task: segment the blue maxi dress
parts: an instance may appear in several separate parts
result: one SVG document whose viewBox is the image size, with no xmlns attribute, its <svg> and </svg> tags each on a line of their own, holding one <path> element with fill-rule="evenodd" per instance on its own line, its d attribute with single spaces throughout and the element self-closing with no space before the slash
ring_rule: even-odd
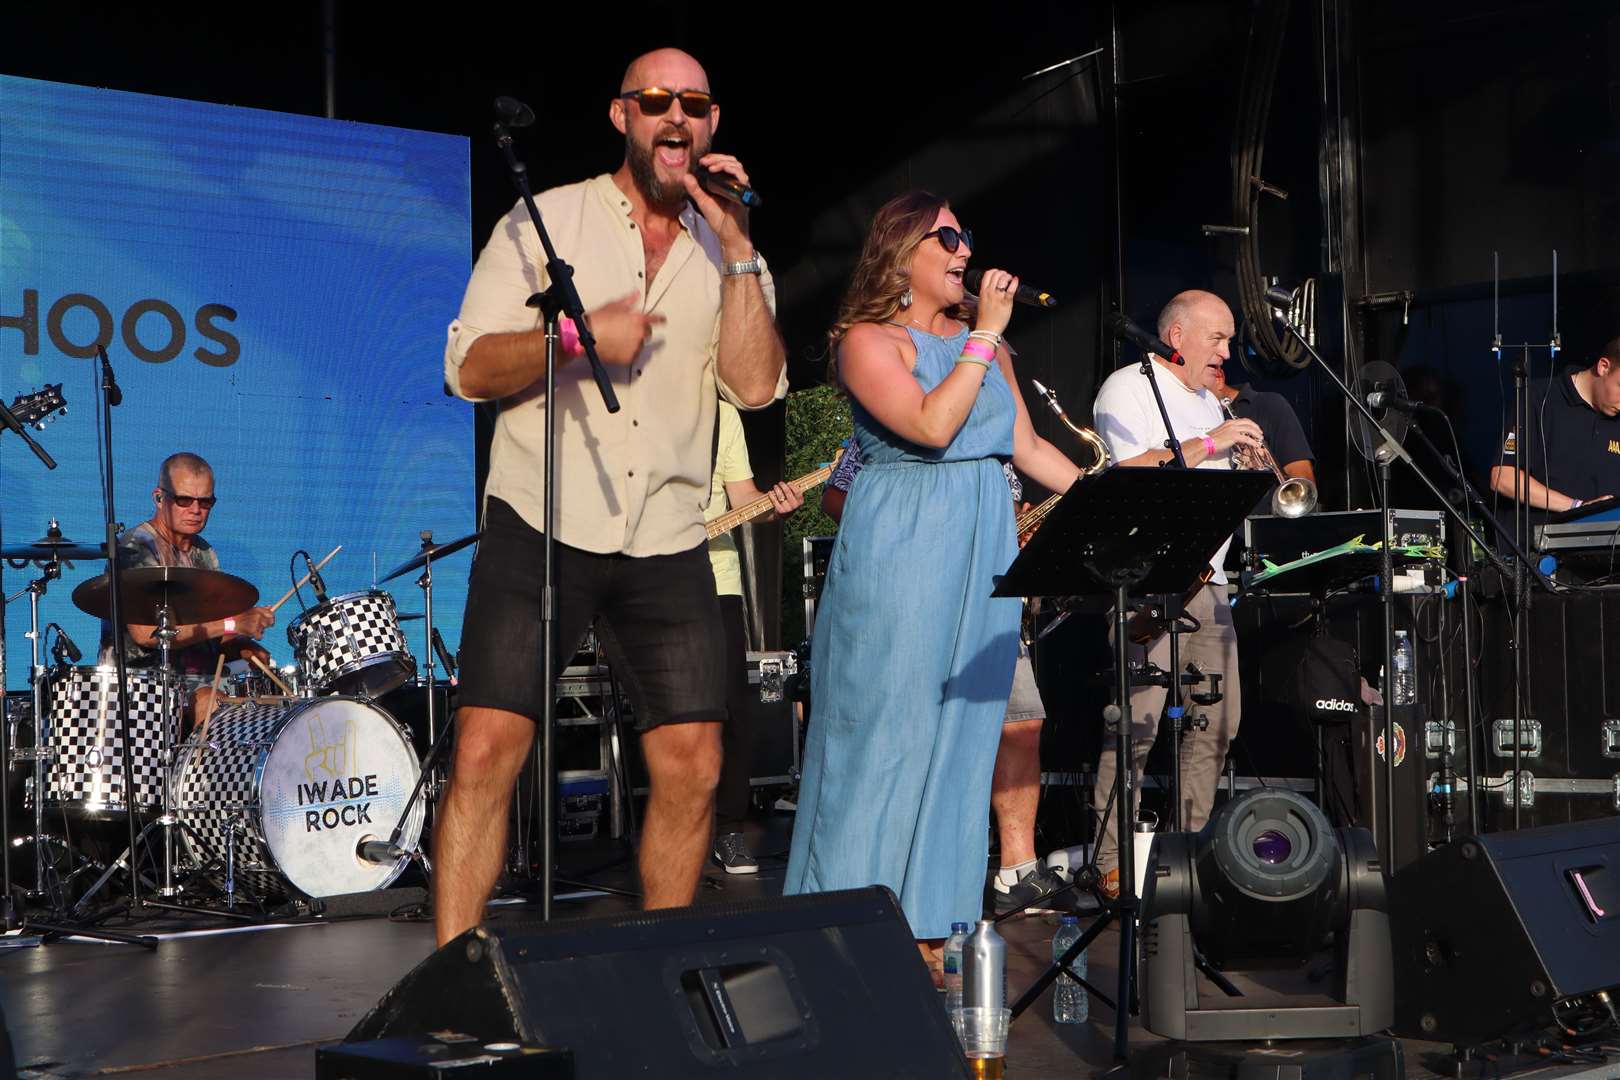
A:
<svg viewBox="0 0 1620 1080">
<path fill-rule="evenodd" d="M 952 922 L 978 920 L 988 859 L 989 788 L 1016 661 L 1020 601 L 992 598 L 993 577 L 1005 571 L 1017 553 L 1013 508 L 1001 462 L 1012 455 L 1014 400 L 999 367 L 991 366 L 963 427 L 945 449 L 918 447 L 896 437 L 854 402 L 855 435 L 866 464 L 848 496 L 817 613 L 812 652 L 812 710 L 785 889 L 790 894 L 885 884 L 896 892 L 916 938 L 948 937 Z M 908 328 L 918 353 L 914 375 L 926 393 L 954 369 L 968 331 L 945 339 Z"/>
</svg>

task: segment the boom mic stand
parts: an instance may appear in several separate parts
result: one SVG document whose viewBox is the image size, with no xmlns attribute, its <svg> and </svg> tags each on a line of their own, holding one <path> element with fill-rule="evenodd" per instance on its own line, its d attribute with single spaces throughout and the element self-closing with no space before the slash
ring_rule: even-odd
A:
<svg viewBox="0 0 1620 1080">
<path fill-rule="evenodd" d="M 1293 299 L 1290 291 L 1274 286 L 1266 291 L 1266 300 L 1273 306 L 1275 317 L 1383 441 L 1380 447 L 1383 494 L 1381 512 L 1383 531 L 1380 575 L 1384 615 L 1385 680 L 1389 685 L 1384 692 L 1385 788 L 1384 857 L 1388 866 L 1394 857 L 1394 784 L 1395 750 L 1393 716 L 1394 644 L 1393 523 L 1388 471 L 1395 458 L 1405 463 L 1452 518 L 1483 551 L 1504 578 L 1513 574 L 1503 558 L 1486 542 L 1470 521 L 1447 500 L 1438 486 L 1382 424 L 1370 408 L 1325 361 L 1289 315 Z M 1463 476 L 1442 455 L 1438 455 L 1486 521 L 1506 540 L 1520 565 L 1551 591 L 1553 587 L 1544 574 L 1530 563 L 1516 539 L 1512 539 Z M 1377 772 L 1376 739 L 1368 738 L 1369 785 Z M 1422 441 L 1434 450 L 1418 425 L 1412 425 Z M 1376 802 L 1369 791 L 1369 806 Z"/>
<path fill-rule="evenodd" d="M 553 891 L 555 792 L 553 737 L 555 726 L 557 665 L 555 572 L 556 476 L 556 361 L 560 317 L 572 319 L 608 413 L 616 413 L 620 407 L 605 367 L 599 357 L 569 265 L 556 252 L 535 202 L 526 169 L 515 153 L 510 129 L 533 125 L 534 111 L 517 100 L 505 96 L 496 99 L 495 142 L 505 157 L 511 180 L 526 208 L 547 257 L 545 268 L 549 287 L 529 298 L 527 305 L 541 309 L 545 328 L 545 420 L 546 472 L 544 488 L 543 585 L 541 606 L 544 698 L 540 731 L 539 779 L 541 802 L 541 920 L 550 922 Z"/>
</svg>

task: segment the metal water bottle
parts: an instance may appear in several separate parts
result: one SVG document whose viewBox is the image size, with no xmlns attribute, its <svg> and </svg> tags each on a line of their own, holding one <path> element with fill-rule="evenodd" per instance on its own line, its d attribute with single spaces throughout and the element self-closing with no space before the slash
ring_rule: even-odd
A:
<svg viewBox="0 0 1620 1080">
<path fill-rule="evenodd" d="M 963 951 L 963 1007 L 1006 1008 L 1006 943 L 996 930 L 992 920 L 981 919 L 965 944 Z"/>
</svg>

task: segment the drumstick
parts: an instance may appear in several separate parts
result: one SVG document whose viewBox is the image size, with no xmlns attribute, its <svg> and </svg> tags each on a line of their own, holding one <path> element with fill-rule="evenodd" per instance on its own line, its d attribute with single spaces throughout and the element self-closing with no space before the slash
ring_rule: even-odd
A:
<svg viewBox="0 0 1620 1080">
<path fill-rule="evenodd" d="M 220 653 L 216 660 L 216 668 L 211 685 L 211 693 L 217 695 L 222 674 L 224 661 L 223 653 Z"/>
<path fill-rule="evenodd" d="M 290 598 L 300 588 L 311 580 L 311 575 L 307 573 L 304 577 L 298 581 L 296 585 L 285 593 L 273 604 L 268 608 L 271 612 L 275 611 Z M 314 565 L 315 570 L 323 569 L 335 555 L 342 550 L 342 545 L 338 545 L 324 558 Z"/>
<path fill-rule="evenodd" d="M 277 674 L 273 669 L 262 661 L 255 655 L 250 654 L 249 658 L 251 662 L 267 675 L 282 691 L 285 696 L 290 697 L 295 696 L 292 690 Z"/>
<path fill-rule="evenodd" d="M 219 685 L 222 674 L 224 661 L 223 652 L 216 658 L 216 668 L 210 689 L 207 713 L 201 717 L 196 734 L 200 754 L 207 748 L 206 732 L 213 713 L 219 704 Z"/>
</svg>

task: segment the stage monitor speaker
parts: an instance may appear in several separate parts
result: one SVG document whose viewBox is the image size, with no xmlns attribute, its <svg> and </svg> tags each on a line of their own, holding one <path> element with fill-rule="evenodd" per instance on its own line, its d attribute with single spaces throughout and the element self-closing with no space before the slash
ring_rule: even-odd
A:
<svg viewBox="0 0 1620 1080">
<path fill-rule="evenodd" d="M 726 1075 L 787 1080 L 844 1076 L 924 1078 L 969 1077 L 967 1065 L 893 893 L 875 888 L 547 923 L 521 918 L 476 928 L 451 941 L 406 975 L 348 1035 L 349 1043 L 449 1029 L 489 1042 L 514 1042 L 570 1049 L 581 1077 L 655 1076 L 668 1080 Z"/>
<path fill-rule="evenodd" d="M 1562 1010 L 1597 992 L 1620 990 L 1620 818 L 1590 821 L 1465 838 L 1436 850 L 1393 877 L 1390 892 L 1397 975 L 1396 1030 L 1399 1034 L 1469 1047 L 1531 1033 L 1560 1023 Z"/>
</svg>

